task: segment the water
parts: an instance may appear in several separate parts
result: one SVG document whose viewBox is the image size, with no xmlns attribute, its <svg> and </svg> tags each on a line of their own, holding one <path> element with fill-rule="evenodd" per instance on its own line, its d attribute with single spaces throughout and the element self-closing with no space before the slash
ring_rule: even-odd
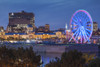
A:
<svg viewBox="0 0 100 67">
<path fill-rule="evenodd" d="M 40 67 L 45 67 L 45 65 L 49 63 L 51 61 L 55 59 L 55 57 L 61 58 L 59 57 L 61 57 L 61 53 L 39 53 L 37 54 L 41 55 L 41 59 L 43 63 Z"/>
</svg>

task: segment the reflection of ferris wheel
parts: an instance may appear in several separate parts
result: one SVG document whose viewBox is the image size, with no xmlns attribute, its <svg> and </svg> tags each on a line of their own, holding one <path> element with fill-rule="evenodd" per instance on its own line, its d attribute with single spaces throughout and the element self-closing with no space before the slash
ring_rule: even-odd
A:
<svg viewBox="0 0 100 67">
<path fill-rule="evenodd" d="M 72 38 L 71 37 L 70 41 L 73 39 L 76 43 L 87 43 L 85 42 L 89 41 L 90 38 L 92 34 L 93 28 L 93 23 L 92 19 L 90 15 L 87 11 L 83 10 L 79 10 L 75 12 L 72 17 L 70 22 L 70 26 L 72 35 Z"/>
</svg>

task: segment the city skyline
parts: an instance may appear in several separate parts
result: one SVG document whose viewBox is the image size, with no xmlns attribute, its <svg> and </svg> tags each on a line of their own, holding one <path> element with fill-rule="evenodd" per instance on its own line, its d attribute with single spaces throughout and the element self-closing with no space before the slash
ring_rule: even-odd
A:
<svg viewBox="0 0 100 67">
<path fill-rule="evenodd" d="M 92 17 L 93 21 L 97 22 L 98 23 L 98 27 L 100 28 L 100 24 L 99 23 L 100 19 L 99 19 L 100 3 L 99 5 L 100 1 L 98 0 L 83 0 L 85 1 L 81 0 L 82 1 L 78 0 L 72 0 L 68 1 L 64 0 L 52 0 L 54 1 L 48 0 L 49 1 L 45 0 L 37 0 L 31 1 L 33 0 L 27 1 L 29 0 L 24 0 L 20 1 L 20 0 L 15 1 L 11 0 L 2 0 L 4 1 L 0 1 L 0 10 L 1 8 L 0 15 L 0 23 L 3 23 L 1 24 L 0 25 L 0 26 L 4 26 L 5 30 L 7 26 L 9 21 L 8 13 L 13 12 L 19 12 L 23 10 L 27 12 L 33 12 L 35 15 L 35 25 L 37 26 L 41 26 L 41 25 L 43 26 L 45 24 L 50 24 L 51 29 L 65 28 L 66 23 L 67 24 L 69 28 L 69 23 L 72 15 L 73 15 L 76 10 L 83 9 L 89 12 Z"/>
</svg>

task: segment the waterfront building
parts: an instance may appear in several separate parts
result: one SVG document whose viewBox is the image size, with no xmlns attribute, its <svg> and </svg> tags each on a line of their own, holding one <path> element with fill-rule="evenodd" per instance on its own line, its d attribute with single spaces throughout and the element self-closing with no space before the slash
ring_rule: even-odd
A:
<svg viewBox="0 0 100 67">
<path fill-rule="evenodd" d="M 14 40 L 27 39 L 30 37 L 25 33 L 5 33 L 5 34 L 4 38 L 10 40 L 10 39 Z"/>
<path fill-rule="evenodd" d="M 91 43 L 98 44 L 96 43 L 100 44 L 100 35 L 93 35 L 91 38 Z"/>
<path fill-rule="evenodd" d="M 98 35 L 100 35 L 100 29 L 98 29 Z"/>
<path fill-rule="evenodd" d="M 67 35 L 63 34 L 63 32 L 59 31 L 55 31 L 56 37 L 60 39 L 62 38 L 66 38 L 66 36 Z"/>
<path fill-rule="evenodd" d="M 29 13 L 22 11 L 23 12 L 10 13 L 9 14 L 9 23 L 7 27 L 7 32 L 10 33 L 23 33 L 21 32 L 26 33 L 27 32 L 26 29 L 27 29 L 27 25 L 30 25 L 28 24 L 32 25 L 33 29 L 35 29 L 35 18 L 33 13 Z"/>
<path fill-rule="evenodd" d="M 99 30 L 97 22 L 93 22 L 93 34 L 91 35 L 96 36 L 100 35 L 100 28 Z"/>
<path fill-rule="evenodd" d="M 5 34 L 5 32 L 0 31 L 0 38 L 4 38 Z"/>
<path fill-rule="evenodd" d="M 4 27 L 2 26 L 0 26 L 0 32 L 4 32 Z"/>
<path fill-rule="evenodd" d="M 45 24 L 45 26 L 39 26 L 36 31 L 38 33 L 50 33 L 50 28 L 49 24 Z"/>
<path fill-rule="evenodd" d="M 51 38 L 58 39 L 56 38 L 60 39 L 61 37 L 61 39 L 66 38 L 66 35 L 64 33 L 65 29 L 62 29 L 62 28 L 57 31 L 53 32 L 53 30 L 51 33 L 50 29 L 50 25 L 48 24 L 43 25 L 45 26 L 40 26 L 36 29 L 35 25 L 35 21 L 34 14 L 33 13 L 29 13 L 24 11 L 21 12 L 9 13 L 9 21 L 6 32 L 4 31 L 3 27 L 0 27 L 0 37 L 6 39 L 4 40 L 9 39 L 7 40 L 12 39 L 13 40 L 28 39 L 53 39 Z"/>
<path fill-rule="evenodd" d="M 35 33 L 34 36 L 35 39 L 48 39 L 56 37 L 56 34 L 54 33 Z"/>
<path fill-rule="evenodd" d="M 45 31 L 45 27 L 43 26 L 39 26 L 38 28 L 38 32 L 44 33 Z"/>
<path fill-rule="evenodd" d="M 1 37 L 5 39 L 13 38 L 14 39 L 19 39 L 17 40 L 22 39 L 49 39 L 55 37 L 56 37 L 55 33 L 38 33 L 32 32 L 34 33 L 28 33 L 30 34 L 24 33 L 6 33 L 2 36 L 1 34 L 0 37 Z"/>
<path fill-rule="evenodd" d="M 0 26 L 0 39 L 3 39 L 3 37 L 5 34 L 4 27 L 2 26 Z"/>
<path fill-rule="evenodd" d="M 70 30 L 66 30 L 66 38 L 69 42 L 69 40 L 71 37 L 71 31 Z"/>
<path fill-rule="evenodd" d="M 59 31 L 63 33 L 65 33 L 66 28 L 60 28 L 56 31 Z"/>
<path fill-rule="evenodd" d="M 45 32 L 50 32 L 50 28 L 49 24 L 45 24 Z"/>
<path fill-rule="evenodd" d="M 6 39 L 7 39 L 11 38 L 20 40 L 21 39 L 50 39 L 54 38 L 55 40 L 55 38 L 60 39 L 65 39 L 66 37 L 66 35 L 62 34 L 63 33 L 59 31 L 52 33 L 37 33 L 33 31 L 34 32 L 26 33 L 10 33 L 0 32 L 0 37 Z M 30 27 L 30 29 L 29 32 L 31 29 Z"/>
<path fill-rule="evenodd" d="M 27 29 L 27 33 L 32 33 L 33 31 L 33 26 L 30 24 L 28 25 L 26 31 Z"/>
<path fill-rule="evenodd" d="M 96 32 L 98 30 L 98 26 L 97 22 L 93 22 L 93 32 Z"/>
</svg>

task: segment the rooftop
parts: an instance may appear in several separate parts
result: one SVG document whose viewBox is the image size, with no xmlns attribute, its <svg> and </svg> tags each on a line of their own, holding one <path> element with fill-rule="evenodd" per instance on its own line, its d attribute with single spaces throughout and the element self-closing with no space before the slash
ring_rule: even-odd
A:
<svg viewBox="0 0 100 67">
<path fill-rule="evenodd" d="M 35 35 L 44 35 L 42 34 L 49 35 L 55 35 L 55 33 L 35 33 Z"/>
<path fill-rule="evenodd" d="M 5 33 L 5 35 L 26 35 L 26 33 Z"/>
</svg>

